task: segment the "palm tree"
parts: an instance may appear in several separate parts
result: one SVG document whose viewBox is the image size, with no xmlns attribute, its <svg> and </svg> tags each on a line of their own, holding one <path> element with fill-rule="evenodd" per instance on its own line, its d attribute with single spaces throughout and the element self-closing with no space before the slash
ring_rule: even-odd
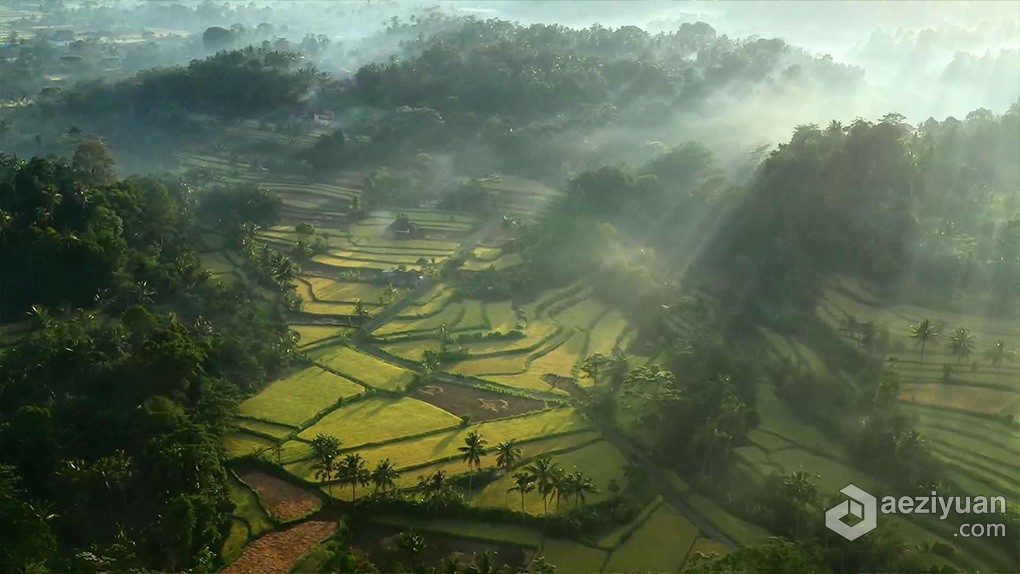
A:
<svg viewBox="0 0 1020 574">
<path fill-rule="evenodd" d="M 508 493 L 515 491 L 519 492 L 521 497 L 521 510 L 523 514 L 525 511 L 525 495 L 535 489 L 536 477 L 532 474 L 525 471 L 514 473 L 513 478 L 514 486 L 508 489 Z"/>
<path fill-rule="evenodd" d="M 485 453 L 484 445 L 488 442 L 476 431 L 472 431 L 465 437 L 464 446 L 459 447 L 459 450 L 462 454 L 462 458 L 467 464 L 469 468 L 469 497 L 472 491 L 472 480 L 474 472 L 480 467 L 481 458 Z"/>
<path fill-rule="evenodd" d="M 961 326 L 954 329 L 950 332 L 947 348 L 957 357 L 958 364 L 971 355 L 975 347 L 975 337 L 969 329 Z"/>
<path fill-rule="evenodd" d="M 799 528 L 802 511 L 806 505 L 815 503 L 818 498 L 818 491 L 812 480 L 816 475 L 801 471 L 797 471 L 788 476 L 784 476 L 782 482 L 784 492 L 788 498 L 795 502 L 796 513 L 795 514 L 795 538 L 799 538 Z"/>
<path fill-rule="evenodd" d="M 375 492 L 385 492 L 389 489 L 396 487 L 395 479 L 400 475 L 394 464 L 387 458 L 379 462 L 371 473 L 370 479 L 375 488 Z"/>
<path fill-rule="evenodd" d="M 556 476 L 559 472 L 559 468 L 549 456 L 544 456 L 537 459 L 526 468 L 526 471 L 534 477 L 535 481 L 535 485 L 542 497 L 543 503 L 543 512 L 548 513 L 548 496 L 555 490 L 554 483 Z"/>
<path fill-rule="evenodd" d="M 311 443 L 313 454 L 315 460 L 311 467 L 320 483 L 327 485 L 328 494 L 331 496 L 331 480 L 333 476 L 336 464 L 336 459 L 339 455 L 342 443 L 336 436 L 325 435 L 320 433 L 314 437 Z"/>
<path fill-rule="evenodd" d="M 522 450 L 516 446 L 516 441 L 512 439 L 510 440 L 501 442 L 497 445 L 496 450 L 497 457 L 496 458 L 497 467 L 501 469 L 506 473 L 522 458 Z"/>
<path fill-rule="evenodd" d="M 920 361 L 923 365 L 924 353 L 926 344 L 930 341 L 936 340 L 939 336 L 938 326 L 929 318 L 924 318 L 918 324 L 912 325 L 909 329 L 909 337 L 916 340 L 915 345 L 921 347 Z"/>
<path fill-rule="evenodd" d="M 437 506 L 439 497 L 447 488 L 446 471 L 438 470 L 430 476 L 419 476 L 418 479 L 416 489 L 421 492 L 426 503 L 435 503 Z"/>
<path fill-rule="evenodd" d="M 550 485 L 550 493 L 555 495 L 555 513 L 559 515 L 560 503 L 561 499 L 569 495 L 570 491 L 570 485 L 565 472 L 562 468 L 557 466 L 554 469 Z"/>
<path fill-rule="evenodd" d="M 356 499 L 356 488 L 358 485 L 367 486 L 371 480 L 371 473 L 366 467 L 365 459 L 358 453 L 353 453 L 345 456 L 338 469 L 338 482 L 343 485 L 349 484 L 352 489 L 352 501 Z"/>
<path fill-rule="evenodd" d="M 127 513 L 127 508 L 124 489 L 128 481 L 133 474 L 133 461 L 124 451 L 118 449 L 112 454 L 101 458 L 94 462 L 91 469 L 98 481 L 102 483 L 107 492 L 108 504 L 112 496 L 112 492 L 115 486 L 120 492 L 124 512 Z"/>
<path fill-rule="evenodd" d="M 568 477 L 569 491 L 574 497 L 574 507 L 577 508 L 579 504 L 585 502 L 587 494 L 597 494 L 599 490 L 591 477 L 577 470 Z"/>
<path fill-rule="evenodd" d="M 985 355 L 993 367 L 998 367 L 1002 365 L 1004 361 L 1015 362 L 1017 355 L 1016 351 L 1006 348 L 1004 341 L 1000 340 L 986 350 Z M 1001 372 L 997 375 L 1001 376 Z"/>
</svg>

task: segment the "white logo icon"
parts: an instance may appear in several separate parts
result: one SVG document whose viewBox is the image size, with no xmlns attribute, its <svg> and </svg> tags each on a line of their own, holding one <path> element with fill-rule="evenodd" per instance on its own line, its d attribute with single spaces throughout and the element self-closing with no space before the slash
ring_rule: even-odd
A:
<svg viewBox="0 0 1020 574">
<path fill-rule="evenodd" d="M 825 519 L 826 527 L 847 539 L 852 541 L 869 532 L 877 526 L 877 498 L 852 484 L 839 491 L 849 498 L 826 511 Z M 861 520 L 852 526 L 841 519 L 849 514 Z"/>
</svg>

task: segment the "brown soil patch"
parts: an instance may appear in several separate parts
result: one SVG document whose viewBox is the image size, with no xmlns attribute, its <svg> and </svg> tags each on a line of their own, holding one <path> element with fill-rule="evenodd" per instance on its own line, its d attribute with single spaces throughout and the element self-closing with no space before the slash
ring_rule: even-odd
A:
<svg viewBox="0 0 1020 574">
<path fill-rule="evenodd" d="M 238 475 L 241 480 L 252 487 L 257 492 L 260 502 L 269 514 L 283 521 L 294 520 L 321 508 L 321 500 L 315 495 L 302 488 L 275 476 L 255 469 L 238 470 Z"/>
<path fill-rule="evenodd" d="M 1020 394 L 1006 391 L 979 387 L 933 384 L 913 384 L 905 385 L 899 396 L 900 400 L 921 404 L 946 407 L 978 413 L 995 415 L 1010 411 L 1016 407 Z"/>
<path fill-rule="evenodd" d="M 416 389 L 415 394 L 417 398 L 459 416 L 470 416 L 473 421 L 482 421 L 513 416 L 546 408 L 545 401 L 502 394 L 465 386 L 441 383 L 432 383 Z"/>
<path fill-rule="evenodd" d="M 221 571 L 226 574 L 287 574 L 294 564 L 316 544 L 332 535 L 336 528 L 336 523 L 316 520 L 312 520 L 277 531 L 269 533 L 259 538 L 246 547 L 239 558 Z"/>
</svg>

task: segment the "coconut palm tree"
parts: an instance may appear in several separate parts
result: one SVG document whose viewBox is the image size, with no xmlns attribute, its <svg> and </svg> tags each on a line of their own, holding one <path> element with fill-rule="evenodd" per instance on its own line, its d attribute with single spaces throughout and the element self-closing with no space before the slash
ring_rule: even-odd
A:
<svg viewBox="0 0 1020 574">
<path fill-rule="evenodd" d="M 957 357 L 958 364 L 971 355 L 975 347 L 975 338 L 971 330 L 961 326 L 954 329 L 950 332 L 947 348 L 953 355 Z"/>
<path fill-rule="evenodd" d="M 548 455 L 535 459 L 525 470 L 535 478 L 535 485 L 542 497 L 543 503 L 543 512 L 548 513 L 548 497 L 555 489 L 554 485 L 555 479 L 559 472 L 559 468 Z"/>
<path fill-rule="evenodd" d="M 514 486 L 508 489 L 508 493 L 516 491 L 520 493 L 521 499 L 521 510 L 523 514 L 525 511 L 525 495 L 535 489 L 536 477 L 529 472 L 523 471 L 514 474 L 513 477 Z"/>
<path fill-rule="evenodd" d="M 509 473 L 510 469 L 522 458 L 522 450 L 516 446 L 516 441 L 512 439 L 500 442 L 496 447 L 496 463 L 498 468 L 502 469 L 505 473 Z"/>
<path fill-rule="evenodd" d="M 400 475 L 394 464 L 387 458 L 379 462 L 371 473 L 370 478 L 376 492 L 385 492 L 389 489 L 396 487 L 395 479 Z"/>
<path fill-rule="evenodd" d="M 1005 361 L 1016 362 L 1017 351 L 1007 348 L 1004 340 L 999 340 L 985 351 L 985 358 L 990 362 L 993 367 L 1000 367 Z"/>
<path fill-rule="evenodd" d="M 569 493 L 574 496 L 574 507 L 577 508 L 580 503 L 584 503 L 588 494 L 597 494 L 600 490 L 594 483 L 593 478 L 579 471 L 576 471 L 568 476 Z"/>
<path fill-rule="evenodd" d="M 908 336 L 915 340 L 915 346 L 920 346 L 921 353 L 920 356 L 920 361 L 923 365 L 925 347 L 928 342 L 936 340 L 940 335 L 937 324 L 929 318 L 924 318 L 918 323 L 910 326 Z"/>
<path fill-rule="evenodd" d="M 448 488 L 446 471 L 438 470 L 430 476 L 419 476 L 418 479 L 416 489 L 422 493 L 423 499 L 427 504 L 433 504 L 437 506 L 439 498 Z"/>
<path fill-rule="evenodd" d="M 802 510 L 805 506 L 817 502 L 818 496 L 817 488 L 813 483 L 813 479 L 818 476 L 802 471 L 798 471 L 783 477 L 782 482 L 784 492 L 787 497 L 796 503 L 795 524 L 795 538 L 799 538 L 799 530 Z"/>
<path fill-rule="evenodd" d="M 462 454 L 462 458 L 467 464 L 469 468 L 469 497 L 472 491 L 472 480 L 474 472 L 480 467 L 481 458 L 485 453 L 484 445 L 488 442 L 476 431 L 471 431 L 465 438 L 464 445 L 458 449 Z"/>
<path fill-rule="evenodd" d="M 343 485 L 350 485 L 352 489 L 352 501 L 356 499 L 356 489 L 358 485 L 367 486 L 371 480 L 371 473 L 366 467 L 365 459 L 358 453 L 354 453 L 346 455 L 339 465 L 337 474 L 339 483 Z"/>
</svg>

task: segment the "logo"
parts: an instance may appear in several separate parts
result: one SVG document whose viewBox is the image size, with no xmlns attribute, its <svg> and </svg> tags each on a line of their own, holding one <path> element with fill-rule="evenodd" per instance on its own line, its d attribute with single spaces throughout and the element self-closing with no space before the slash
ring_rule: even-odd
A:
<svg viewBox="0 0 1020 574">
<path fill-rule="evenodd" d="M 826 511 L 825 519 L 826 527 L 847 539 L 853 541 L 874 529 L 877 525 L 877 498 L 852 484 L 839 491 L 849 498 Z M 860 520 L 851 526 L 842 519 L 849 515 Z"/>
</svg>

